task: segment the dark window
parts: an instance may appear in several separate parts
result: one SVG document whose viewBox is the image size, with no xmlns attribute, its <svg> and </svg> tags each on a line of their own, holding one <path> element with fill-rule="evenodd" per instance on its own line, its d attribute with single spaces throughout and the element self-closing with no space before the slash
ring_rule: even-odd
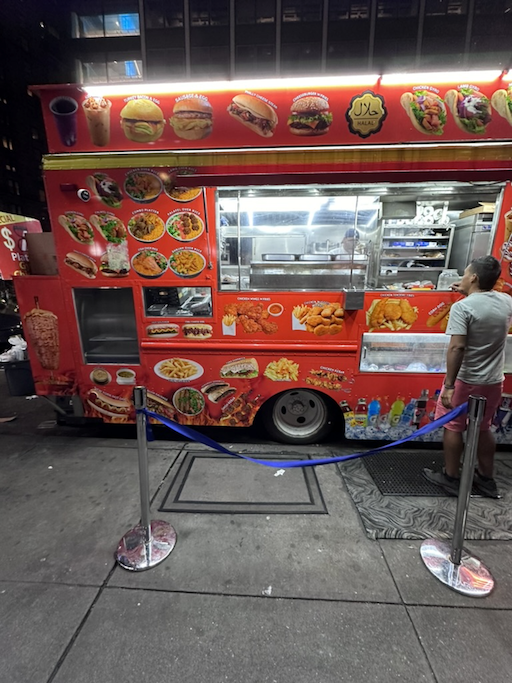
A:
<svg viewBox="0 0 512 683">
<path fill-rule="evenodd" d="M 333 21 L 355 19 L 369 19 L 370 15 L 370 0 L 330 0 L 329 5 L 329 19 Z"/>
<path fill-rule="evenodd" d="M 190 0 L 190 14 L 192 26 L 214 26 L 229 25 L 229 0 Z"/>
<path fill-rule="evenodd" d="M 146 27 L 151 29 L 164 28 L 176 28 L 183 27 L 184 21 L 183 0 L 174 0 L 171 2 L 164 0 L 146 0 L 145 5 L 145 17 Z"/>
<path fill-rule="evenodd" d="M 377 7 L 377 18 L 391 18 L 416 16 L 418 13 L 418 8 L 419 0 L 379 0 Z"/>
<path fill-rule="evenodd" d="M 236 58 L 235 63 L 237 76 L 258 75 L 273 73 L 275 72 L 275 49 L 274 45 L 239 45 L 236 49 Z"/>
<path fill-rule="evenodd" d="M 167 79 L 177 80 L 185 77 L 185 50 L 181 47 L 161 49 L 152 49 L 148 51 L 148 78 L 157 81 L 164 81 Z"/>
<path fill-rule="evenodd" d="M 282 16 L 283 22 L 306 21 L 310 22 L 315 21 L 321 21 L 322 17 L 322 10 L 323 4 L 322 0 L 295 0 L 295 2 L 283 2 L 282 9 Z"/>
<path fill-rule="evenodd" d="M 253 3 L 247 0 L 243 0 L 235 3 L 236 19 L 236 24 L 250 24 L 271 23 L 275 23 L 275 0 L 253 0 Z"/>
<path fill-rule="evenodd" d="M 425 13 L 428 16 L 455 14 L 467 14 L 467 8 L 468 0 L 426 0 Z"/>
<path fill-rule="evenodd" d="M 227 78 L 229 75 L 229 46 L 193 47 L 191 51 L 191 69 L 193 76 L 220 78 Z"/>
<path fill-rule="evenodd" d="M 501 15 L 512 12 L 512 5 L 510 0 L 476 0 L 475 5 L 475 14 L 488 14 Z"/>
<path fill-rule="evenodd" d="M 321 55 L 321 43 L 297 43 L 295 44 L 286 44 L 282 45 L 281 62 L 281 69 L 283 74 L 291 74 L 318 73 L 320 69 Z"/>
</svg>

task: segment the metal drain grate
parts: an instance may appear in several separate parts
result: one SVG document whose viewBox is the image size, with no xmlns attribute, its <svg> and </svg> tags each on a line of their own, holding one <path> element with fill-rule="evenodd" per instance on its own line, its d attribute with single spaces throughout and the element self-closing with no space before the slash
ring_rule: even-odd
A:
<svg viewBox="0 0 512 683">
<path fill-rule="evenodd" d="M 429 482 L 422 475 L 423 468 L 428 467 L 438 471 L 443 465 L 443 453 L 438 451 L 387 451 L 372 456 L 364 457 L 362 461 L 379 490 L 383 495 L 398 496 L 427 496 L 444 497 L 448 496 L 440 488 Z"/>
</svg>

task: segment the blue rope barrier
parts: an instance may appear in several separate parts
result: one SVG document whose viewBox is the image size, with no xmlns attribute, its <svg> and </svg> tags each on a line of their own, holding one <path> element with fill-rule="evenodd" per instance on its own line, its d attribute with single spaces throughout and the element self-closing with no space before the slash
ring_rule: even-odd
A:
<svg viewBox="0 0 512 683">
<path fill-rule="evenodd" d="M 412 434 L 397 441 L 370 450 L 366 452 L 320 459 L 300 460 L 284 460 L 278 461 L 257 459 L 229 450 L 214 440 L 185 425 L 181 425 L 146 409 L 141 411 L 147 416 L 155 419 L 169 428 L 190 440 L 211 447 L 219 452 L 255 463 L 269 467 L 282 469 L 317 466 L 337 463 L 371 455 L 407 442 L 437 429 L 466 411 L 469 403 L 465 402 L 442 417 L 430 423 L 419 429 Z M 148 422 L 148 440 L 153 440 L 151 428 Z"/>
</svg>

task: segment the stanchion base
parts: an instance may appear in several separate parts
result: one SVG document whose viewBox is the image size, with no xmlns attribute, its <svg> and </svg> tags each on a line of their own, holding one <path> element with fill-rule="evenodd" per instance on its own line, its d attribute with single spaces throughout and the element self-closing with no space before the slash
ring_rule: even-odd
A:
<svg viewBox="0 0 512 683">
<path fill-rule="evenodd" d="M 451 543 L 433 539 L 423 541 L 420 549 L 420 553 L 423 561 L 428 570 L 439 580 L 450 588 L 457 592 L 470 597 L 485 597 L 490 594 L 494 587 L 494 579 L 485 565 L 477 558 L 469 553 L 466 549 L 462 549 L 461 564 L 456 566 L 451 560 Z"/>
<path fill-rule="evenodd" d="M 119 543 L 115 555 L 116 561 L 124 568 L 131 571 L 144 571 L 157 565 L 167 558 L 176 544 L 177 536 L 175 529 L 167 522 L 160 520 L 151 520 L 151 539 L 146 542 L 146 531 L 145 527 L 138 525 L 125 534 Z"/>
</svg>

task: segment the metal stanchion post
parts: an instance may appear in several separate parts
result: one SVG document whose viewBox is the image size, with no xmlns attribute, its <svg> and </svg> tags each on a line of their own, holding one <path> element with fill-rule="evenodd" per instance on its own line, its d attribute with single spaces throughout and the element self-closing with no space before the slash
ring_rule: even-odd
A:
<svg viewBox="0 0 512 683">
<path fill-rule="evenodd" d="M 115 553 L 115 559 L 123 568 L 133 571 L 142 571 L 152 568 L 164 560 L 174 548 L 177 537 L 176 532 L 170 524 L 163 520 L 150 520 L 150 504 L 147 437 L 146 431 L 147 423 L 147 416 L 142 410 L 146 408 L 146 387 L 134 387 L 134 404 L 137 411 L 137 433 L 141 510 L 141 522 L 123 536 Z"/>
<path fill-rule="evenodd" d="M 445 585 L 462 594 L 472 597 L 485 597 L 494 589 L 494 580 L 488 568 L 476 557 L 463 548 L 464 536 L 474 473 L 480 428 L 486 405 L 486 398 L 479 396 L 470 396 L 468 408 L 468 417 L 469 421 L 458 498 L 452 543 L 433 539 L 424 540 L 419 551 L 423 561 L 428 570 Z"/>
</svg>

